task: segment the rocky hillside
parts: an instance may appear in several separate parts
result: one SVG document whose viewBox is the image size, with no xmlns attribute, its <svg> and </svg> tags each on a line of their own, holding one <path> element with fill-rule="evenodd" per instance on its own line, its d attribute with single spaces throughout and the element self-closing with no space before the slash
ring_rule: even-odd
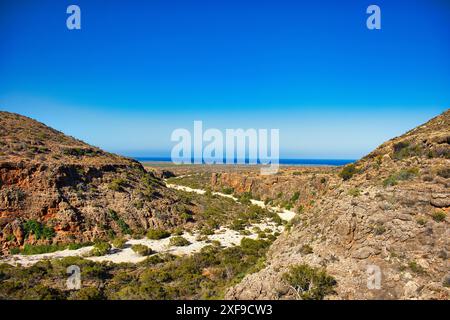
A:
<svg viewBox="0 0 450 320">
<path fill-rule="evenodd" d="M 181 217 L 189 207 L 180 203 L 174 193 L 166 188 L 162 180 L 151 173 L 147 173 L 141 165 L 136 161 L 105 152 L 73 138 L 69 137 L 30 118 L 7 112 L 0 112 L 0 249 L 4 254 L 8 253 L 10 248 L 27 244 L 80 243 L 116 235 L 144 233 L 146 229 L 153 227 L 169 228 L 186 222 Z"/>
<path fill-rule="evenodd" d="M 246 276 L 242 282 L 228 291 L 227 298 L 234 299 L 294 299 L 300 296 L 291 282 L 295 277 L 289 275 L 293 266 L 305 265 L 323 270 L 337 281 L 333 292 L 326 292 L 327 299 L 450 299 L 449 243 L 450 171 L 450 110 L 399 137 L 390 140 L 356 163 L 345 167 L 339 173 L 331 174 L 327 187 L 311 206 L 297 216 L 290 231 L 276 240 L 269 251 L 267 265 L 259 272 Z M 379 287 L 374 281 L 372 270 L 381 270 L 381 282 Z"/>
<path fill-rule="evenodd" d="M 251 193 L 252 197 L 263 201 L 268 204 L 281 207 L 298 212 L 302 212 L 306 209 L 314 205 L 316 200 L 322 196 L 328 191 L 329 186 L 336 184 L 340 179 L 335 173 L 338 172 L 338 168 L 332 167 L 281 167 L 276 175 L 261 176 L 258 170 L 249 171 L 227 172 L 216 172 L 211 175 L 211 186 L 213 190 L 220 191 L 227 188 L 231 188 L 235 194 Z"/>
</svg>

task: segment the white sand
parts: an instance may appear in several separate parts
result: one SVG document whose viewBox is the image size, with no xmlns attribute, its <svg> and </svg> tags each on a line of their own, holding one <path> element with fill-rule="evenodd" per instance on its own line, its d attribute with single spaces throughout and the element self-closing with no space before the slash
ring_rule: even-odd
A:
<svg viewBox="0 0 450 320">
<path fill-rule="evenodd" d="M 186 246 L 178 247 L 169 245 L 171 237 L 159 240 L 139 239 L 132 239 L 127 241 L 123 249 L 112 249 L 110 253 L 104 256 L 85 258 L 89 260 L 98 262 L 107 261 L 115 263 L 139 263 L 147 258 L 137 254 L 131 249 L 131 245 L 140 244 L 150 247 L 156 253 L 170 253 L 176 255 L 188 255 L 199 251 L 204 247 L 211 244 L 211 241 L 219 241 L 222 247 L 230 247 L 239 245 L 243 237 L 257 239 L 257 233 L 252 229 L 257 227 L 263 230 L 270 229 L 272 234 L 275 232 L 283 232 L 284 226 L 277 226 L 273 221 L 265 221 L 260 223 L 254 224 L 245 229 L 252 233 L 249 235 L 244 235 L 236 231 L 226 228 L 221 228 L 216 230 L 215 234 L 207 236 L 207 240 L 197 241 L 198 233 L 190 234 L 185 232 L 182 236 L 192 244 Z M 93 245 L 75 250 L 66 250 L 43 254 L 33 255 L 15 255 L 6 257 L 0 260 L 0 262 L 16 265 L 29 266 L 46 259 L 55 259 L 73 256 L 83 256 L 89 253 L 93 249 Z"/>
</svg>

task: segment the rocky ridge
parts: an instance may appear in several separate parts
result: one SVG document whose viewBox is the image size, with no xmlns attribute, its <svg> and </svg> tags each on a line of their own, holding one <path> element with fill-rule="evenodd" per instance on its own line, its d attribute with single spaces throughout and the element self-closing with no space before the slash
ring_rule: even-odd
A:
<svg viewBox="0 0 450 320">
<path fill-rule="evenodd" d="M 328 299 L 448 299 L 450 295 L 449 250 L 449 222 L 448 215 L 450 204 L 450 111 L 448 110 L 439 116 L 399 137 L 389 140 L 361 160 L 344 168 L 337 179 L 337 174 L 330 172 L 327 187 L 315 200 L 314 204 L 299 214 L 290 231 L 276 240 L 269 251 L 265 269 L 245 277 L 242 282 L 229 290 L 226 297 L 230 299 L 295 299 L 296 295 L 283 278 L 289 267 L 304 264 L 325 269 L 337 282 L 335 294 L 327 296 Z M 381 270 L 381 287 L 371 287 L 370 267 Z M 260 177 L 247 189 L 252 192 L 253 186 L 266 184 L 268 178 Z M 271 194 L 273 186 L 265 191 L 267 198 Z"/>
<path fill-rule="evenodd" d="M 6 255 L 10 248 L 31 244 L 80 243 L 117 235 L 132 234 L 142 234 L 150 227 L 168 228 L 185 223 L 181 215 L 190 207 L 181 203 L 173 191 L 165 187 L 161 178 L 143 168 L 141 164 L 133 160 L 109 153 L 68 136 L 32 119 L 20 115 L 7 112 L 0 112 L 0 249 Z"/>
</svg>

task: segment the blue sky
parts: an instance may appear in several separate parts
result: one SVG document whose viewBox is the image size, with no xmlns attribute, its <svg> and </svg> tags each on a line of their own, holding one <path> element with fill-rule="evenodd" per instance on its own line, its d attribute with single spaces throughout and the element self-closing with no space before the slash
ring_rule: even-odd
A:
<svg viewBox="0 0 450 320">
<path fill-rule="evenodd" d="M 110 151 L 132 156 L 169 156 L 172 145 L 170 134 L 176 128 L 192 129 L 194 120 L 203 120 L 205 128 L 280 128 L 281 157 L 357 159 L 387 139 L 397 136 L 447 109 L 450 105 L 450 4 L 449 0 L 369 1 L 331 0 L 301 1 L 175 0 L 129 1 L 59 0 L 11 0 L 0 2 L 0 109 L 30 116 L 68 134 Z M 66 9 L 72 3 L 81 7 L 82 30 L 69 31 L 66 27 Z M 382 30 L 366 29 L 366 9 L 372 3 L 381 7 Z"/>
</svg>

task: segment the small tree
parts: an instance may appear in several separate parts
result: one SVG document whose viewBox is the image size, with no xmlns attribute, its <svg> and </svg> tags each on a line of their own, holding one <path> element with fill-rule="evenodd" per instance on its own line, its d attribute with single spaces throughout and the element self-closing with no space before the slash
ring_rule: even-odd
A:
<svg viewBox="0 0 450 320">
<path fill-rule="evenodd" d="M 149 229 L 147 233 L 147 238 L 153 240 L 157 240 L 169 237 L 170 235 L 170 233 L 169 232 L 162 229 Z"/>
<path fill-rule="evenodd" d="M 289 271 L 283 275 L 283 279 L 288 283 L 291 289 L 295 292 L 297 299 L 302 300 L 322 300 L 327 295 L 334 293 L 334 288 L 336 285 L 336 281 L 333 277 L 328 275 L 325 270 L 311 267 L 305 264 L 291 267 Z"/>
<path fill-rule="evenodd" d="M 124 246 L 126 242 L 127 241 L 123 238 L 115 238 L 112 242 L 113 246 L 118 249 L 122 249 Z"/>
<path fill-rule="evenodd" d="M 132 250 L 137 254 L 141 256 L 147 256 L 151 254 L 152 252 L 152 250 L 148 247 L 144 245 L 140 244 L 137 244 L 132 246 Z"/>
<path fill-rule="evenodd" d="M 96 256 L 103 256 L 109 253 L 111 246 L 108 242 L 99 242 L 95 244 L 93 249 L 91 251 L 91 255 Z"/>
<path fill-rule="evenodd" d="M 185 246 L 190 245 L 190 242 L 186 239 L 181 236 L 176 236 L 171 238 L 169 244 L 172 246 Z"/>
<path fill-rule="evenodd" d="M 347 180 L 351 179 L 353 175 L 357 173 L 357 170 L 355 165 L 353 164 L 348 164 L 350 165 L 346 165 L 339 174 L 339 175 L 343 180 Z"/>
</svg>

